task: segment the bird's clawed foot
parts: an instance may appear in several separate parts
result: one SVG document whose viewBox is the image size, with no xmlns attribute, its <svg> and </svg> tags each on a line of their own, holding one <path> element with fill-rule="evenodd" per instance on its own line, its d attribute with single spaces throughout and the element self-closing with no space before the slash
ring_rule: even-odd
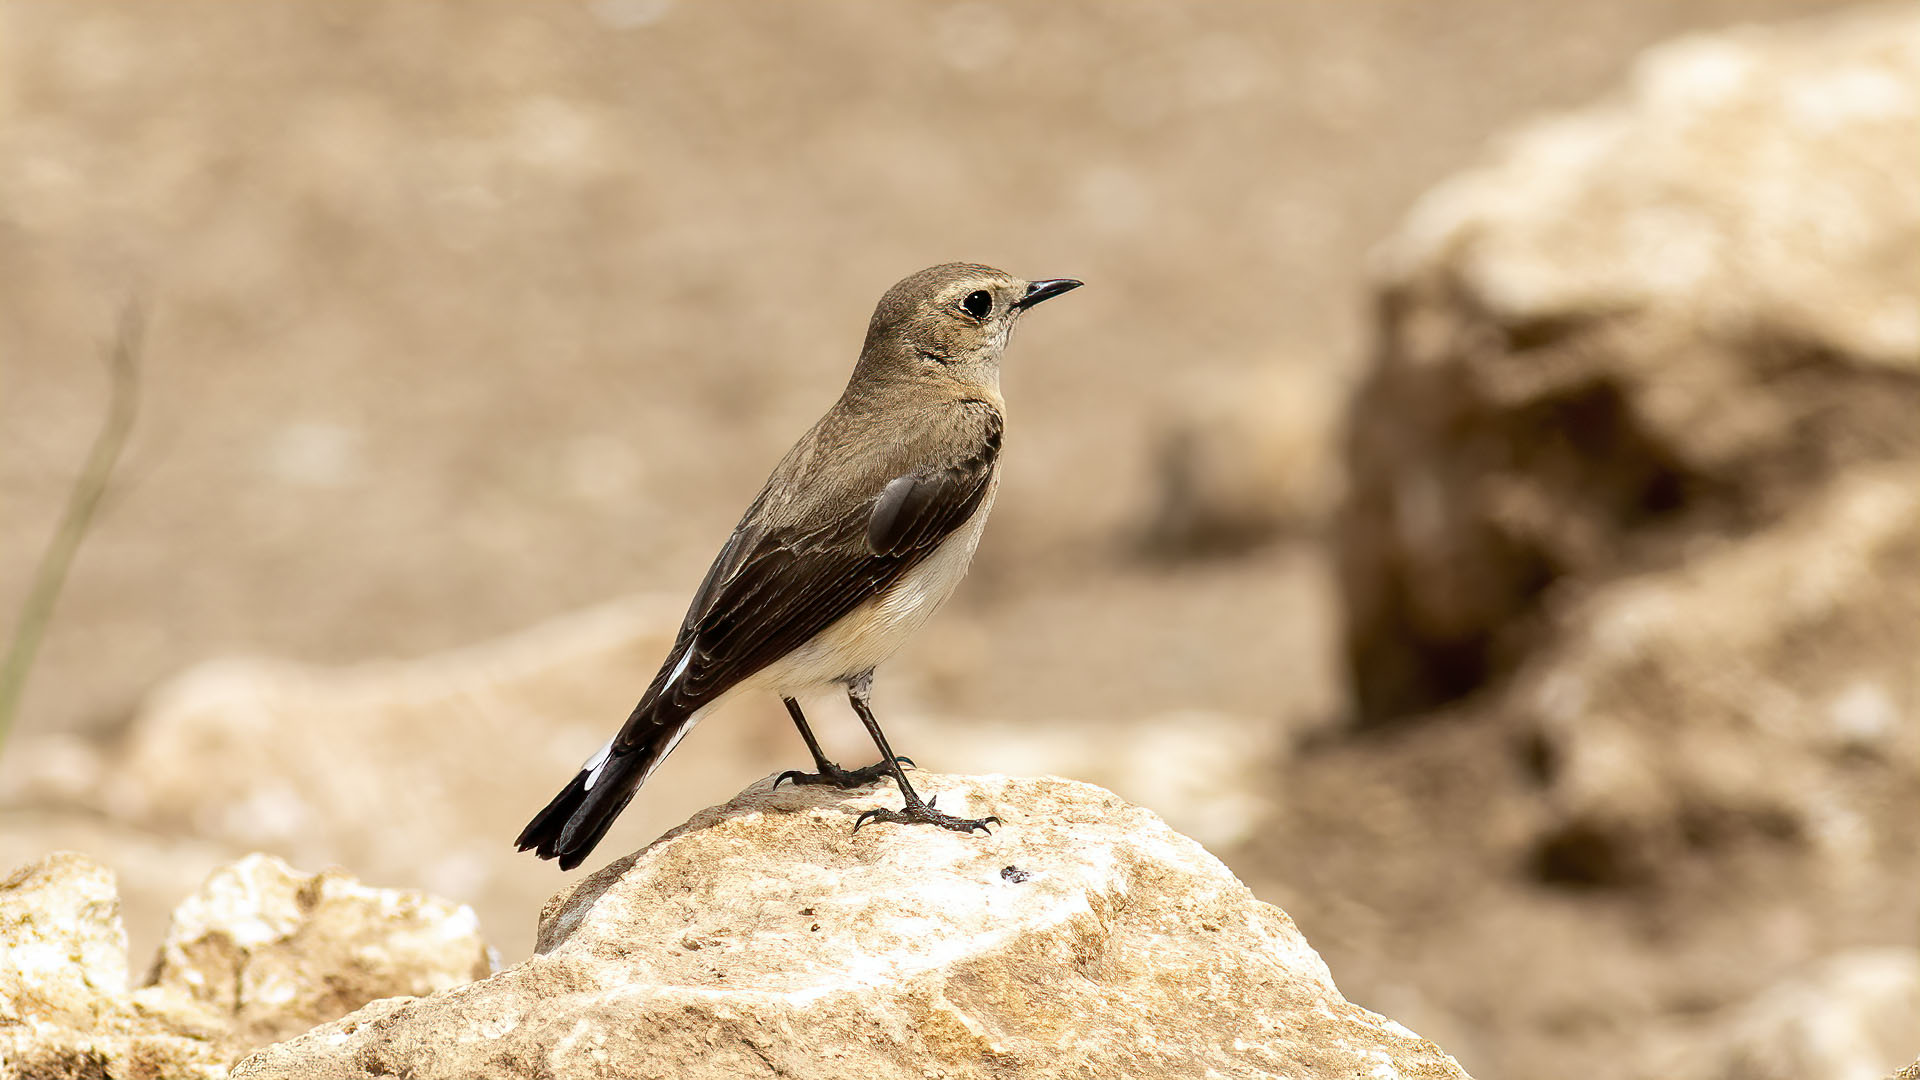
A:
<svg viewBox="0 0 1920 1080">
<path fill-rule="evenodd" d="M 809 773 L 798 770 L 787 770 L 776 777 L 773 787 L 777 789 L 782 782 L 790 781 L 798 785 L 830 785 L 845 789 L 863 786 L 891 776 L 892 772 L 888 762 L 882 761 L 859 769 L 847 770 L 831 762 L 822 760 L 817 763 L 819 771 Z M 914 767 L 914 761 L 901 755 L 894 760 L 904 767 Z"/>
<path fill-rule="evenodd" d="M 875 808 L 862 812 L 856 819 L 854 826 L 856 832 L 864 825 L 874 823 L 926 824 L 964 833 L 976 830 L 991 836 L 989 825 L 1003 824 L 996 815 L 977 819 L 961 818 L 938 811 L 931 802 L 922 802 L 916 797 L 911 797 L 902 809 Z"/>
</svg>

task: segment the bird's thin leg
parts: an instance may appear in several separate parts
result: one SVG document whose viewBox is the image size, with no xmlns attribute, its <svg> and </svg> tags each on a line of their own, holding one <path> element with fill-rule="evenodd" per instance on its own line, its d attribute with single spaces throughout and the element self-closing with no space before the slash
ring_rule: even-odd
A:
<svg viewBox="0 0 1920 1080">
<path fill-rule="evenodd" d="M 789 696 L 781 698 L 795 723 L 815 763 L 817 772 L 808 773 L 797 770 L 787 770 L 776 777 L 774 788 L 784 781 L 791 781 L 797 784 L 829 784 L 842 788 L 852 788 L 866 785 L 893 774 L 885 761 L 855 770 L 847 770 L 827 759 L 812 732 L 797 701 Z M 910 759 L 900 759 L 907 765 L 913 764 Z"/>
<path fill-rule="evenodd" d="M 940 812 L 921 799 L 908 780 L 871 710 L 869 700 L 872 671 L 868 671 L 848 682 L 849 701 L 881 751 L 883 765 L 891 766 L 890 770 L 903 796 L 905 805 L 898 811 L 881 808 L 867 810 L 858 816 L 854 826 L 856 831 L 865 824 L 890 822 L 927 824 L 962 832 L 979 831 L 990 833 L 989 824 L 1000 824 L 1000 819 L 991 816 L 980 819 L 966 819 Z"/>
</svg>

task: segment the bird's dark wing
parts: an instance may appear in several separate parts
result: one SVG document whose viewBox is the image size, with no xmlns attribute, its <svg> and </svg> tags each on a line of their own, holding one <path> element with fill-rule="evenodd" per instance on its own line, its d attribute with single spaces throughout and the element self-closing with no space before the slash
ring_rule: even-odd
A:
<svg viewBox="0 0 1920 1080">
<path fill-rule="evenodd" d="M 911 570 L 978 510 L 990 487 L 1000 447 L 1002 421 L 991 412 L 975 449 L 952 465 L 921 470 L 891 479 L 874 497 L 848 507 L 845 513 L 809 527 L 763 525 L 758 504 L 747 514 L 714 563 L 697 594 L 668 661 L 614 744 L 616 751 L 669 716 L 685 716 L 798 647 Z"/>
</svg>

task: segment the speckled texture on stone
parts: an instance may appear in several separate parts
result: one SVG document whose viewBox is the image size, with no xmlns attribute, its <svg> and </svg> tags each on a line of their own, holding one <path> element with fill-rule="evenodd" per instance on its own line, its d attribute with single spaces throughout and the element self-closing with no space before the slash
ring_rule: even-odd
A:
<svg viewBox="0 0 1920 1080">
<path fill-rule="evenodd" d="M 127 943 L 112 873 L 83 855 L 59 852 L 15 870 L 0 886 L 0 1077 L 222 1077 L 228 1058 L 216 1032 L 197 1026 L 193 1020 L 159 1016 L 136 1007 L 128 991 Z"/>
<path fill-rule="evenodd" d="M 22 867 L 0 884 L 0 1078 L 94 1077 L 141 1080 L 225 1077 L 229 1062 L 269 1039 L 296 1033 L 383 996 L 431 991 L 484 975 L 489 965 L 470 909 L 415 892 L 369 888 L 338 872 L 302 876 L 272 857 L 254 855 L 219 870 L 178 909 L 151 983 L 129 991 L 127 945 L 112 873 L 83 855 L 59 853 Z"/>
<path fill-rule="evenodd" d="M 201 890 L 178 906 L 151 979 L 151 988 L 206 1006 L 223 1017 L 237 1039 L 250 1047 L 288 1037 L 342 1015 L 375 998 L 429 993 L 486 976 L 491 966 L 473 909 L 419 892 L 367 887 L 339 870 L 303 875 L 272 856 L 255 854 L 214 872 Z"/>
<path fill-rule="evenodd" d="M 1271 1076 L 1464 1077 L 1450 1056 L 1401 1026 L 1343 1000 L 1324 965 L 1284 913 L 1257 900 L 1218 860 L 1147 812 L 1093 786 L 1056 779 L 919 775 L 918 786 L 952 812 L 999 814 L 1006 822 L 987 838 L 893 825 L 851 830 L 858 811 L 899 801 L 890 784 L 865 793 L 756 786 L 555 896 L 544 913 L 537 955 L 489 979 L 417 1001 L 386 1001 L 246 1059 L 237 1077 L 349 1078 L 401 1073 L 414 1077 L 724 1077 Z"/>
</svg>

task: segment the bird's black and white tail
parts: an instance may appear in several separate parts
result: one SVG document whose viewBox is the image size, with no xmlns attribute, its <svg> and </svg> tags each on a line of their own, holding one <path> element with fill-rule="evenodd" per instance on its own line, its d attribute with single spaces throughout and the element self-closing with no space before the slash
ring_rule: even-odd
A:
<svg viewBox="0 0 1920 1080">
<path fill-rule="evenodd" d="M 542 859 L 557 859 L 562 870 L 571 870 L 587 858 L 646 779 L 699 717 L 682 713 L 673 719 L 643 716 L 651 701 L 642 703 L 619 736 L 601 748 L 555 798 L 530 821 L 515 842 L 520 851 L 533 850 Z"/>
</svg>

